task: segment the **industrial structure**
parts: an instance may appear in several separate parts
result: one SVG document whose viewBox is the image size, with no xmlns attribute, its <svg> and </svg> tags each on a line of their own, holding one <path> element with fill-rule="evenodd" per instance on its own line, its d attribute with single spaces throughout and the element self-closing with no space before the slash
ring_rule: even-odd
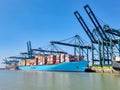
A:
<svg viewBox="0 0 120 90">
<path fill-rule="evenodd" d="M 58 41 L 52 41 L 49 43 L 55 44 L 62 45 L 70 47 L 73 47 L 74 49 L 74 55 L 77 56 L 75 55 L 84 56 L 86 59 L 87 60 L 89 61 L 90 60 L 89 55 L 89 53 L 92 48 L 92 46 L 85 42 L 79 35 L 76 35 L 74 36 L 64 40 Z"/>
<path fill-rule="evenodd" d="M 91 42 L 89 43 L 91 44 L 86 43 L 79 35 L 76 35 L 67 39 L 58 41 L 50 41 L 49 50 L 48 48 L 46 49 L 41 48 L 35 49 L 32 48 L 31 43 L 29 40 L 27 43 L 27 52 L 24 52 L 20 53 L 20 56 L 15 56 L 7 57 L 14 60 L 24 60 L 25 66 L 27 65 L 28 60 L 34 60 L 37 66 L 38 58 L 43 57 L 44 57 L 44 63 L 45 65 L 45 57 L 52 55 L 56 55 L 56 57 L 62 54 L 67 55 L 67 54 L 71 55 L 67 52 L 66 52 L 55 45 L 63 45 L 69 47 L 73 47 L 74 51 L 74 59 L 76 55 L 78 58 L 76 59 L 80 60 L 82 56 L 83 57 L 88 61 L 91 61 L 90 59 L 92 59 L 92 63 L 93 66 L 98 65 L 102 67 L 103 66 L 110 66 L 112 62 L 111 62 L 113 57 L 115 56 L 119 56 L 120 58 L 120 30 L 117 30 L 112 28 L 107 25 L 103 25 L 103 27 L 99 22 L 96 16 L 92 10 L 89 5 L 85 5 L 84 8 L 84 9 L 91 21 L 94 27 L 94 28 L 91 29 L 86 23 L 85 21 L 78 11 L 75 11 L 74 14 L 77 19 L 82 27 L 84 31 L 85 31 L 89 38 Z M 6 63 L 8 63 L 12 61 L 6 61 Z M 28 65 L 31 65 L 30 61 Z M 90 53 L 92 57 L 90 58 Z M 59 63 L 61 62 L 56 62 Z"/>
<path fill-rule="evenodd" d="M 80 60 L 84 58 L 88 61 L 90 60 L 89 57 L 89 53 L 92 48 L 92 46 L 91 46 L 82 39 L 79 35 L 76 35 L 74 36 L 64 40 L 56 41 L 52 41 L 51 40 L 50 45 L 48 45 L 46 49 L 41 48 L 35 49 L 32 48 L 31 43 L 29 40 L 27 43 L 27 52 L 23 52 L 19 54 L 21 55 L 17 56 L 12 56 L 8 57 L 8 60 L 7 62 L 16 61 L 23 60 L 22 64 L 23 62 L 25 65 L 25 66 L 30 64 L 27 64 L 28 62 L 29 59 L 31 63 L 32 62 L 34 61 L 35 63 L 39 61 L 38 60 L 36 60 L 41 58 L 45 60 L 47 58 L 49 58 L 49 56 L 55 56 L 57 60 L 58 56 L 59 58 L 61 57 L 64 61 L 65 59 L 65 58 L 69 57 L 70 60 Z M 63 45 L 69 47 L 73 47 L 74 51 L 73 55 L 67 52 L 66 52 L 54 44 L 56 44 Z M 10 63 L 6 63 L 6 64 L 11 65 Z M 17 63 L 14 65 L 17 65 L 18 61 Z M 9 59 L 10 59 L 12 60 L 9 61 Z"/>
<path fill-rule="evenodd" d="M 63 46 L 73 47 L 74 49 L 74 55 L 85 56 L 88 61 L 89 59 L 89 55 L 88 57 L 89 53 L 89 50 L 93 49 L 91 48 L 93 47 L 89 44 L 83 41 L 81 37 L 78 35 L 76 35 L 74 36 L 64 40 L 56 41 L 50 41 L 50 45 L 48 45 L 47 49 L 37 48 L 39 49 L 34 49 L 31 47 L 31 43 L 29 40 L 27 43 L 27 52 L 23 52 L 19 54 L 22 56 L 17 57 L 19 56 L 12 56 L 7 58 L 20 59 L 24 59 L 22 60 L 27 59 L 32 59 L 36 58 L 33 56 L 38 55 L 43 55 L 43 56 L 47 55 L 62 54 L 68 54 L 68 52 L 66 52 L 54 44 L 65 45 Z"/>
<path fill-rule="evenodd" d="M 94 28 L 92 28 L 92 31 L 87 24 L 86 25 L 85 21 L 77 10 L 76 12 L 75 10 L 74 14 L 77 19 L 84 30 L 88 36 L 91 41 L 92 47 L 93 47 L 92 50 L 92 65 L 101 65 L 99 66 L 111 65 L 112 58 L 115 56 L 120 56 L 120 30 L 118 30 L 111 28 L 107 25 L 103 25 L 103 27 L 99 22 L 97 18 L 92 10 L 89 5 L 85 5 L 84 8 L 85 11 L 89 17 L 91 21 L 94 26 Z"/>
</svg>

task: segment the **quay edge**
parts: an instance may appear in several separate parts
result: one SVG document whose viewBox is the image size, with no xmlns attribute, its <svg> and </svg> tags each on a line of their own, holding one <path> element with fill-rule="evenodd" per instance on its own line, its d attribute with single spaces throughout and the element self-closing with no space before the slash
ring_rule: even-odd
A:
<svg viewBox="0 0 120 90">
<path fill-rule="evenodd" d="M 115 71 L 112 67 L 113 66 L 102 66 L 104 67 L 98 66 L 91 66 L 91 69 L 96 71 L 96 73 L 120 73 L 119 71 Z"/>
</svg>

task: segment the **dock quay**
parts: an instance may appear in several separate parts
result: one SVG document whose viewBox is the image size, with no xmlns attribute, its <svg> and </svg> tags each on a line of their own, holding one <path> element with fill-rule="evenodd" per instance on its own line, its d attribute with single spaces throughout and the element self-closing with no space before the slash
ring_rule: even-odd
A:
<svg viewBox="0 0 120 90">
<path fill-rule="evenodd" d="M 91 69 L 96 71 L 96 73 L 120 73 L 119 71 L 115 71 L 112 67 L 113 66 L 102 66 L 104 67 L 98 66 L 92 66 Z"/>
</svg>

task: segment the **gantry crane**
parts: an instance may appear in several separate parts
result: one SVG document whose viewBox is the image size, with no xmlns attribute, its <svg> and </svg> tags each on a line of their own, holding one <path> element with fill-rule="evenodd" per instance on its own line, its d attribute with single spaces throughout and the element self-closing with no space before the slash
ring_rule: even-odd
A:
<svg viewBox="0 0 120 90">
<path fill-rule="evenodd" d="M 97 61 L 98 61 L 101 66 L 105 65 L 106 64 L 105 62 L 107 61 L 107 65 L 111 65 L 110 64 L 112 57 L 113 54 L 112 47 L 115 46 L 119 52 L 120 54 L 120 45 L 118 43 L 120 42 L 114 38 L 117 36 L 119 37 L 120 36 L 120 32 L 119 31 L 114 29 L 110 29 L 108 26 L 104 25 L 104 27 L 101 26 L 95 15 L 89 5 L 85 5 L 84 8 L 89 17 L 93 24 L 95 28 L 94 28 L 92 32 L 91 31 L 81 16 L 78 11 L 74 12 L 74 14 L 84 30 L 90 39 L 92 43 L 92 45 L 95 44 L 99 45 L 98 46 L 98 48 L 99 60 L 97 60 L 94 58 L 94 54 L 95 55 L 93 51 L 96 49 L 93 50 L 92 48 L 92 58 L 93 64 L 94 66 L 94 61 Z M 111 33 L 112 35 L 110 35 Z M 114 35 L 115 35 L 114 37 L 113 35 Z M 118 45 L 116 45 L 117 43 Z"/>
<path fill-rule="evenodd" d="M 74 40 L 74 43 L 73 44 L 69 42 L 70 43 L 62 42 L 69 39 L 67 39 L 59 41 L 52 41 L 49 43 L 62 45 L 72 47 L 74 48 L 74 55 L 76 55 L 77 51 L 78 48 L 78 52 L 79 56 L 86 56 L 88 61 L 89 59 L 89 55 L 88 57 L 89 53 L 88 55 L 89 52 L 87 51 L 92 49 L 93 48 L 89 45 L 85 45 L 83 41 L 81 39 L 79 35 L 76 35 L 74 36 L 70 38 L 68 38 Z M 83 55 L 84 52 L 85 55 Z M 86 51 L 85 52 L 85 50 L 86 50 Z"/>
</svg>

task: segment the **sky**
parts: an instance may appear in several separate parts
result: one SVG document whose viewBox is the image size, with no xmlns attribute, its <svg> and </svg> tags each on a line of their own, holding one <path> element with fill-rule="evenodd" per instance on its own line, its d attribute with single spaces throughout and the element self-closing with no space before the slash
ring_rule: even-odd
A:
<svg viewBox="0 0 120 90">
<path fill-rule="evenodd" d="M 30 40 L 32 42 L 32 46 L 33 48 L 37 48 L 42 47 L 49 44 L 49 42 L 53 40 L 57 41 L 65 39 L 73 36 L 77 34 L 84 38 L 85 40 L 89 42 L 89 39 L 77 20 L 73 13 L 77 10 L 78 10 L 89 26 L 92 27 L 92 24 L 87 15 L 83 7 L 84 5 L 89 4 L 96 16 L 100 18 L 100 22 L 103 24 L 107 24 L 113 28 L 118 29 L 120 29 L 120 4 L 120 0 L 70 0 L 0 0 L 0 60 L 1 62 L 3 58 L 11 56 L 19 55 L 20 52 L 24 52 L 27 51 L 26 44 L 26 42 Z"/>
</svg>

